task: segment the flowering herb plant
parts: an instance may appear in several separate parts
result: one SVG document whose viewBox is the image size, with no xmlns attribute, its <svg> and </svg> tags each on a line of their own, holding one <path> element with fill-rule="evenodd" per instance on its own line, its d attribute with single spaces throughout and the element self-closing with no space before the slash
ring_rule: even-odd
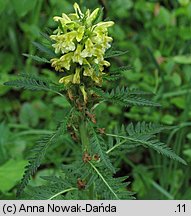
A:
<svg viewBox="0 0 191 216">
<path fill-rule="evenodd" d="M 113 164 L 119 154 L 124 154 L 129 150 L 142 147 L 152 149 L 163 155 L 180 162 L 186 165 L 186 162 L 172 151 L 168 146 L 158 140 L 157 134 L 168 128 L 164 126 L 152 123 L 140 122 L 136 124 L 131 123 L 117 128 L 113 131 L 107 131 L 99 126 L 99 122 L 96 117 L 95 112 L 96 108 L 103 102 L 108 103 L 117 103 L 125 107 L 132 106 L 150 106 L 159 107 L 159 104 L 148 99 L 148 93 L 125 87 L 119 87 L 108 90 L 103 88 L 103 83 L 114 82 L 123 78 L 123 72 L 128 69 L 126 66 L 110 70 L 108 58 L 126 53 L 112 50 L 111 45 L 113 39 L 109 35 L 108 31 L 115 23 L 111 21 L 100 21 L 100 9 L 98 8 L 92 12 L 88 9 L 83 13 L 76 2 L 74 6 L 75 13 L 67 14 L 63 13 L 61 17 L 55 16 L 54 20 L 57 24 L 57 28 L 53 32 L 48 39 L 51 44 L 51 49 L 41 44 L 35 43 L 37 47 L 51 56 L 50 60 L 43 57 L 25 55 L 40 62 L 50 63 L 52 67 L 62 75 L 56 83 L 49 80 L 26 73 L 19 79 L 11 81 L 5 83 L 5 85 L 33 90 L 43 90 L 52 92 L 67 99 L 70 104 L 70 110 L 63 120 L 60 121 L 55 132 L 42 138 L 33 149 L 33 154 L 30 158 L 22 180 L 18 188 L 18 195 L 29 197 L 33 199 L 133 199 L 133 192 L 128 191 L 128 187 L 127 176 L 121 177 L 115 177 L 117 169 Z M 37 170 L 41 163 L 48 148 L 61 140 L 65 142 L 63 135 L 69 134 L 75 150 L 71 147 L 72 154 L 74 155 L 75 159 L 72 164 L 63 164 L 64 176 L 60 176 L 42 177 L 47 181 L 47 185 L 29 188 L 24 192 L 25 187 L 27 186 L 31 177 Z"/>
</svg>

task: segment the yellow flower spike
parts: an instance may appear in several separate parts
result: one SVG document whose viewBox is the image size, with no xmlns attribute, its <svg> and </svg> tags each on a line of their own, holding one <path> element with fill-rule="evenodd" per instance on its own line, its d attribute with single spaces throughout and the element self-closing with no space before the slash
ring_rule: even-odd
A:
<svg viewBox="0 0 191 216">
<path fill-rule="evenodd" d="M 110 66 L 110 62 L 109 62 L 105 60 L 104 60 L 101 62 L 99 63 L 105 66 L 108 67 Z"/>
<path fill-rule="evenodd" d="M 107 67 L 111 66 L 110 65 L 110 63 L 108 61 L 104 60 L 102 61 L 100 61 L 99 66 L 99 71 L 103 72 L 102 71 L 104 70 L 104 66 Z M 103 74 L 103 73 L 102 72 L 102 74 Z"/>
<path fill-rule="evenodd" d="M 90 16 L 90 9 L 87 9 L 85 15 L 87 18 Z"/>
<path fill-rule="evenodd" d="M 62 63 L 63 67 L 67 69 L 67 70 L 71 70 L 70 69 L 71 64 L 70 63 L 72 59 L 73 54 L 71 51 L 70 53 L 63 55 L 60 59 L 60 60 Z"/>
<path fill-rule="evenodd" d="M 83 58 L 90 57 L 93 55 L 94 51 L 94 46 L 91 40 L 90 41 L 89 37 L 85 43 L 85 48 L 81 53 L 81 55 Z"/>
<path fill-rule="evenodd" d="M 87 92 L 85 91 L 85 87 L 86 86 L 82 85 L 81 84 L 80 89 L 82 93 L 85 104 L 87 104 L 88 100 Z"/>
<path fill-rule="evenodd" d="M 58 54 L 56 53 L 62 52 L 63 54 L 68 52 L 70 51 L 74 51 L 76 47 L 74 42 L 73 41 L 76 36 L 77 33 L 74 31 L 61 35 L 51 35 L 50 38 L 54 40 L 55 42 L 56 40 L 56 43 L 52 45 L 55 49 L 55 53 Z"/>
<path fill-rule="evenodd" d="M 108 28 L 112 26 L 115 23 L 111 21 L 105 22 L 101 22 L 94 24 L 99 12 L 99 8 L 95 9 L 92 13 L 88 8 L 84 14 L 77 3 L 75 3 L 74 6 L 75 13 L 71 13 L 67 15 L 64 12 L 61 17 L 54 17 L 55 22 L 61 22 L 62 27 L 58 26 L 57 28 L 50 37 L 54 40 L 53 45 L 55 52 L 59 57 L 51 60 L 52 66 L 57 71 L 61 71 L 68 70 L 69 76 L 64 77 L 59 81 L 62 83 L 69 84 L 67 83 L 76 84 L 84 83 L 86 85 L 84 77 L 87 76 L 91 78 L 89 80 L 99 85 L 103 84 L 102 83 L 102 79 L 103 73 L 105 68 L 110 66 L 109 62 L 104 60 L 104 56 L 107 49 L 111 46 L 112 38 L 108 36 Z"/>
<path fill-rule="evenodd" d="M 98 8 L 94 10 L 87 19 L 86 21 L 88 26 L 92 26 L 91 25 L 93 22 L 97 17 L 100 9 Z"/>
<path fill-rule="evenodd" d="M 61 63 L 60 59 L 56 58 L 54 58 L 50 60 L 51 62 L 51 66 L 56 68 L 54 69 L 57 71 L 63 72 L 61 71 L 63 71 L 62 67 L 62 63 Z"/>
<path fill-rule="evenodd" d="M 76 73 L 74 74 L 72 82 L 75 84 L 80 84 L 80 73 L 81 69 L 77 67 L 76 69 Z"/>
<path fill-rule="evenodd" d="M 64 34 L 66 41 L 70 41 L 74 39 L 76 37 L 77 33 L 76 31 L 73 31 L 69 32 L 65 34 Z"/>
<path fill-rule="evenodd" d="M 101 86 L 102 82 L 102 78 L 101 75 L 97 76 L 94 72 L 91 77 L 92 79 L 93 81 L 94 79 L 94 82 Z"/>
<path fill-rule="evenodd" d="M 72 21 L 71 20 L 65 13 L 62 13 L 62 17 L 63 21 L 68 22 Z"/>
<path fill-rule="evenodd" d="M 105 47 L 104 48 L 108 49 L 112 46 L 111 45 L 110 43 L 114 40 L 110 37 L 105 37 L 103 40 L 103 44 L 101 44 Z"/>
<path fill-rule="evenodd" d="M 93 71 L 95 70 L 91 67 L 84 67 L 83 75 L 86 76 L 92 77 L 91 78 L 92 80 L 99 85 L 101 85 L 102 81 L 102 77 L 101 77 L 103 73 L 102 73 L 100 69 L 100 71 L 98 75 L 97 75 L 96 71 Z"/>
<path fill-rule="evenodd" d="M 69 18 L 73 21 L 79 20 L 79 16 L 75 13 L 71 13 L 67 16 L 69 16 Z"/>
<path fill-rule="evenodd" d="M 83 61 L 83 65 L 86 66 L 87 66 L 91 67 L 91 66 L 90 62 L 86 59 L 84 57 Z"/>
<path fill-rule="evenodd" d="M 61 21 L 61 23 L 65 24 L 72 21 L 71 20 L 65 13 L 62 13 L 62 17 L 57 16 L 53 17 L 53 20 L 57 22 L 60 21 Z"/>
<path fill-rule="evenodd" d="M 61 50 L 62 52 L 63 46 L 63 44 L 58 42 L 52 45 L 55 49 L 55 53 L 58 54 Z"/>
<path fill-rule="evenodd" d="M 98 48 L 95 48 L 94 51 L 94 56 L 98 57 L 93 61 L 97 64 L 101 63 L 100 62 L 101 60 L 102 62 L 104 58 L 103 55 L 104 54 L 102 50 Z"/>
<path fill-rule="evenodd" d="M 73 6 L 75 11 L 79 18 L 83 18 L 84 16 L 84 14 L 82 13 L 80 8 L 78 4 L 76 3 L 75 2 Z"/>
<path fill-rule="evenodd" d="M 86 76 L 90 76 L 90 78 L 93 74 L 93 69 L 90 67 L 85 67 L 84 70 L 83 75 Z"/>
<path fill-rule="evenodd" d="M 114 22 L 112 21 L 109 21 L 105 22 L 100 22 L 93 26 L 96 27 L 95 29 L 99 27 L 99 28 L 103 28 L 104 29 L 110 27 L 114 25 Z"/>
<path fill-rule="evenodd" d="M 102 72 L 104 70 L 104 66 L 103 65 L 99 65 L 99 70 Z"/>
<path fill-rule="evenodd" d="M 60 79 L 59 82 L 60 83 L 62 83 L 66 85 L 70 83 L 71 82 L 72 82 L 74 75 L 75 74 L 71 74 L 71 75 L 66 76 Z"/>
</svg>

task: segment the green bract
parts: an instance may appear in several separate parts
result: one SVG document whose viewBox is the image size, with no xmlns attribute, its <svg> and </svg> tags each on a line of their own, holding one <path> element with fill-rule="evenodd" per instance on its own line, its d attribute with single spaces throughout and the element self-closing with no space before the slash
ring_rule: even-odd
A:
<svg viewBox="0 0 191 216">
<path fill-rule="evenodd" d="M 62 12 L 62 17 L 54 17 L 54 21 L 58 22 L 58 27 L 50 37 L 54 42 L 53 47 L 55 48 L 55 52 L 60 57 L 51 59 L 52 66 L 54 67 L 56 71 L 65 72 L 66 76 L 65 76 L 59 80 L 60 83 L 69 84 L 84 84 L 83 76 L 90 77 L 92 81 L 101 86 L 102 80 L 102 75 L 105 67 L 110 66 L 110 63 L 104 59 L 104 55 L 107 49 L 111 47 L 112 38 L 108 36 L 108 27 L 112 26 L 115 23 L 111 21 L 105 22 L 101 22 L 94 24 L 98 16 L 99 8 L 95 9 L 91 14 L 89 9 L 84 13 L 82 13 L 77 2 L 74 5 L 75 12 L 68 15 Z"/>
</svg>

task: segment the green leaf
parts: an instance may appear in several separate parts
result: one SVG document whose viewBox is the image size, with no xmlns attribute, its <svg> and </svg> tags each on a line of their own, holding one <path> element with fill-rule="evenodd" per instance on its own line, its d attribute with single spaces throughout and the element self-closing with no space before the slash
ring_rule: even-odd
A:
<svg viewBox="0 0 191 216">
<path fill-rule="evenodd" d="M 44 137 L 40 140 L 38 141 L 37 145 L 34 146 L 32 150 L 31 149 L 32 154 L 29 159 L 29 163 L 28 164 L 25 168 L 25 172 L 22 179 L 20 184 L 18 188 L 17 195 L 18 196 L 21 194 L 28 183 L 31 177 L 36 171 L 40 165 L 42 161 L 43 160 L 48 147 L 53 144 L 55 144 L 58 140 L 60 136 L 66 133 L 68 120 L 71 113 L 70 111 L 68 115 L 69 116 L 66 116 L 64 120 L 60 123 L 60 125 L 55 133 L 51 134 Z"/>
<path fill-rule="evenodd" d="M 62 108 L 66 108 L 64 109 L 71 107 L 70 102 L 69 104 L 68 100 L 64 97 L 57 96 L 53 98 L 52 102 L 56 105 Z"/>
<path fill-rule="evenodd" d="M 26 15 L 29 11 L 34 10 L 35 10 L 35 5 L 36 7 L 37 0 L 31 0 L 33 1 L 25 0 L 12 0 L 11 2 L 15 11 L 17 15 L 17 16 L 22 17 Z"/>
<path fill-rule="evenodd" d="M 185 6 L 189 4 L 190 0 L 178 0 L 178 2 L 179 2 L 181 6 Z"/>
<path fill-rule="evenodd" d="M 173 115 L 168 114 L 164 114 L 166 115 L 162 116 L 161 122 L 165 124 L 172 125 L 176 119 Z"/>
<path fill-rule="evenodd" d="M 191 161 L 191 149 L 187 149 L 183 151 L 183 154 L 189 158 Z"/>
<path fill-rule="evenodd" d="M 131 68 L 129 65 L 125 65 L 125 66 L 118 67 L 110 70 L 110 73 L 113 74 L 117 74 L 123 72 L 129 71 Z"/>
<path fill-rule="evenodd" d="M 113 89 L 109 92 L 105 92 L 100 88 L 96 88 L 94 87 L 93 89 L 97 95 L 98 94 L 102 98 L 107 101 L 111 101 L 111 102 L 120 104 L 126 106 L 154 106 L 158 107 L 161 105 L 148 99 L 144 97 L 147 95 L 150 95 L 146 92 L 145 92 L 134 90 L 130 90 L 129 88 L 121 87 L 123 88 L 118 87 L 115 89 Z"/>
<path fill-rule="evenodd" d="M 135 193 L 133 193 L 128 191 L 126 188 L 129 183 L 123 182 L 129 177 L 125 176 L 123 177 L 113 178 L 109 172 L 100 165 L 97 165 L 97 166 L 91 162 L 88 162 L 91 168 L 90 170 L 92 174 L 92 175 L 96 176 L 94 182 L 96 185 L 95 190 L 98 190 L 98 194 L 99 194 L 103 195 L 100 197 L 105 197 L 110 200 L 111 199 L 117 200 L 122 199 L 133 199 L 132 195 Z"/>
<path fill-rule="evenodd" d="M 40 30 L 39 26 L 38 26 L 34 24 L 30 24 L 25 22 L 20 22 L 20 27 L 25 34 L 26 35 L 30 35 L 31 38 L 36 38 L 40 37 Z"/>
<path fill-rule="evenodd" d="M 23 54 L 23 56 L 25 56 L 39 62 L 46 63 L 50 63 L 50 61 L 43 57 L 41 57 L 34 55 L 27 54 Z"/>
<path fill-rule="evenodd" d="M 96 75 L 97 77 L 99 74 L 99 65 L 98 64 L 94 64 L 93 67 L 94 71 L 95 69 Z"/>
<path fill-rule="evenodd" d="M 7 5 L 9 2 L 4 0 L 0 0 L 0 4 L 1 6 L 0 10 L 0 14 L 5 10 Z"/>
<path fill-rule="evenodd" d="M 120 51 L 114 50 L 110 50 L 105 54 L 105 58 L 108 58 L 120 56 L 125 54 L 129 51 Z"/>
<path fill-rule="evenodd" d="M 174 62 L 181 64 L 191 64 L 191 55 L 181 55 L 173 57 Z"/>
<path fill-rule="evenodd" d="M 41 200 L 53 200 L 58 198 L 62 199 L 62 194 L 66 195 L 65 194 L 75 190 L 77 190 L 77 188 L 72 187 L 70 183 L 65 179 L 60 178 L 62 177 L 51 176 L 47 176 L 45 177 L 41 177 L 42 179 L 47 181 L 47 183 L 42 186 L 33 187 L 29 187 L 29 189 L 26 193 L 30 199 Z"/>
<path fill-rule="evenodd" d="M 111 163 L 109 158 L 107 154 L 106 155 L 107 148 L 106 144 L 101 136 L 97 134 L 93 127 L 93 125 L 92 127 L 90 123 L 91 133 L 91 138 L 90 142 L 92 147 L 92 149 L 94 152 L 94 153 L 99 155 L 101 160 L 105 166 L 106 167 L 114 173 L 116 172 L 115 169 Z"/>
<path fill-rule="evenodd" d="M 181 97 L 173 97 L 170 101 L 170 102 L 180 109 L 185 109 L 186 105 L 186 103 L 185 98 L 180 96 Z"/>
<path fill-rule="evenodd" d="M 25 166 L 27 162 L 23 160 L 19 160 L 19 161 L 11 159 L 1 166 L 0 167 L 0 191 L 4 192 L 8 191 L 14 187 L 20 179 L 22 176 L 24 169 Z"/>
<path fill-rule="evenodd" d="M 167 128 L 163 126 L 152 123 L 138 122 L 136 125 L 130 124 L 126 127 L 126 134 L 124 134 L 124 130 L 122 134 L 123 135 L 107 134 L 109 136 L 118 137 L 128 141 L 130 143 L 138 144 L 146 148 L 149 148 L 154 150 L 163 155 L 179 162 L 185 165 L 187 164 L 184 160 L 177 155 L 172 149 L 165 144 L 161 142 L 157 139 L 155 134 L 156 134 Z M 117 146 L 116 144 L 116 148 L 120 147 L 119 143 Z M 112 149 L 113 150 L 115 149 L 115 145 Z M 125 143 L 121 143 L 121 145 L 123 144 Z"/>
<path fill-rule="evenodd" d="M 42 44 L 41 44 L 37 42 L 32 42 L 35 47 L 42 52 L 48 54 L 51 58 L 52 56 L 52 58 L 56 56 L 54 52 L 50 49 Z"/>
<path fill-rule="evenodd" d="M 39 33 L 44 37 L 44 40 L 45 38 L 48 42 L 52 42 L 52 40 L 49 35 L 49 34 L 42 32 Z"/>
<path fill-rule="evenodd" d="M 181 76 L 177 73 L 173 73 L 172 78 L 173 81 L 176 86 L 180 86 L 182 82 Z"/>
<path fill-rule="evenodd" d="M 137 194 L 139 199 L 144 197 L 148 192 L 148 188 L 149 190 L 151 187 L 150 181 L 153 179 L 153 174 L 151 170 L 147 169 L 148 168 L 144 166 L 140 164 L 140 165 L 135 166 L 135 168 L 133 170 L 133 176 L 134 180 L 132 184 L 133 191 L 137 191 Z"/>
<path fill-rule="evenodd" d="M 59 89 L 60 89 L 59 86 L 49 81 L 49 80 L 38 77 L 35 76 L 30 74 L 24 73 L 22 74 L 21 75 L 21 79 L 19 79 L 11 81 L 5 82 L 4 85 L 14 87 L 22 88 L 35 91 L 42 91 L 40 90 L 51 91 L 57 93 L 58 93 Z"/>
<path fill-rule="evenodd" d="M 0 164 L 2 164 L 9 156 L 8 157 L 8 152 L 6 150 L 6 145 L 8 141 L 10 136 L 10 132 L 8 126 L 3 123 L 0 123 Z"/>
<path fill-rule="evenodd" d="M 32 126 L 32 127 L 37 126 L 39 120 L 37 111 L 34 109 L 32 105 L 28 103 L 24 103 L 21 109 L 19 117 L 21 123 L 29 127 Z"/>
</svg>

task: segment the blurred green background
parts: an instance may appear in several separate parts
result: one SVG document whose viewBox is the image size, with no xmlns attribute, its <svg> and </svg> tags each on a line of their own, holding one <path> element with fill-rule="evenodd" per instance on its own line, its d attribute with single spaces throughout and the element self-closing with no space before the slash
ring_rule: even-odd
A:
<svg viewBox="0 0 191 216">
<path fill-rule="evenodd" d="M 165 0 L 161 1 L 131 0 L 113 0 L 77 1 L 82 6 L 92 9 L 99 7 L 104 7 L 104 17 L 116 22 L 111 32 L 116 49 L 128 50 L 127 54 L 119 58 L 111 59 L 112 67 L 118 66 L 129 65 L 131 69 L 124 72 L 124 79 L 120 83 L 116 82 L 115 85 L 126 85 L 132 88 L 136 88 L 155 93 L 154 100 L 161 104 L 162 108 L 142 108 L 136 107 L 125 109 L 117 105 L 109 106 L 103 103 L 97 110 L 97 117 L 101 126 L 109 130 L 113 128 L 119 122 L 124 124 L 143 120 L 157 122 L 167 125 L 178 125 L 175 129 L 169 131 L 161 136 L 162 141 L 166 142 L 174 151 L 188 162 L 188 166 L 183 166 L 158 155 L 151 151 L 142 151 L 130 152 L 120 157 L 116 163 L 121 169 L 119 174 L 129 175 L 131 181 L 130 190 L 136 191 L 136 199 L 191 199 L 191 190 L 188 190 L 191 185 L 191 134 L 190 130 L 191 120 L 191 0 Z M 55 128 L 58 121 L 64 117 L 69 105 L 66 100 L 50 93 L 23 91 L 2 86 L 4 82 L 16 78 L 19 73 L 25 72 L 37 74 L 48 77 L 57 82 L 59 77 L 47 63 L 43 65 L 23 56 L 22 53 L 43 56 L 31 43 L 35 41 L 46 43 L 43 39 L 41 32 L 46 32 L 50 29 L 54 29 L 53 16 L 59 15 L 63 12 L 67 13 L 73 10 L 72 4 L 76 1 L 58 0 L 0 0 L 0 199 L 15 199 L 16 186 L 22 176 L 30 148 L 41 135 L 51 133 Z M 59 173 L 60 164 L 74 161 L 68 149 L 71 141 L 66 139 L 66 145 L 60 144 L 49 149 L 44 162 L 29 184 L 34 185 L 39 185 L 44 183 L 38 176 L 50 175 Z"/>
</svg>

